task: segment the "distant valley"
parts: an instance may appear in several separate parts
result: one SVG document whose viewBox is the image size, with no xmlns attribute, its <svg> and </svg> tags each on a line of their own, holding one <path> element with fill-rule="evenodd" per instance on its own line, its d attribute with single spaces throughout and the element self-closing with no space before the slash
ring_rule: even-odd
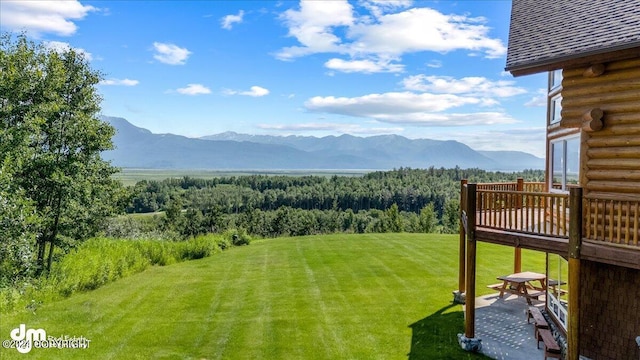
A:
<svg viewBox="0 0 640 360">
<path fill-rule="evenodd" d="M 359 137 L 348 135 L 322 137 L 251 135 L 229 132 L 197 138 L 192 138 L 171 134 L 155 134 L 146 129 L 134 126 L 123 118 L 102 116 L 103 120 L 115 127 L 117 132 L 113 139 L 116 149 L 102 153 L 103 157 L 119 167 L 128 168 L 171 169 L 259 170 L 276 169 L 288 170 L 301 169 L 344 169 L 385 170 L 402 167 L 422 168 L 435 167 L 451 168 L 456 167 L 511 171 L 544 168 L 544 160 L 527 153 L 512 151 L 477 151 L 460 142 L 423 139 L 410 139 L 396 135 L 385 135 L 366 137 Z"/>
</svg>

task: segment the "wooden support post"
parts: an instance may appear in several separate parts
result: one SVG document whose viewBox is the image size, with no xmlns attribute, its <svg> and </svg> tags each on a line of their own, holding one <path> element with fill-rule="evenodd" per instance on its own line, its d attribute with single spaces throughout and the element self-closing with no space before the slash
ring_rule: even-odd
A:
<svg viewBox="0 0 640 360">
<path fill-rule="evenodd" d="M 521 249 L 518 245 L 514 249 L 514 273 L 520 273 L 522 270 Z M 524 182 L 523 178 L 517 178 L 517 192 L 524 192 Z M 516 201 L 516 208 L 517 210 L 521 209 L 523 205 L 521 196 L 517 196 Z M 516 211 L 516 214 L 520 213 Z"/>
<path fill-rule="evenodd" d="M 522 192 L 524 189 L 524 179 L 522 178 L 518 178 L 517 181 L 517 191 Z"/>
<path fill-rule="evenodd" d="M 459 242 L 459 284 L 458 288 L 459 294 L 465 293 L 465 286 L 466 268 L 465 264 L 466 260 L 466 246 L 465 242 L 466 238 L 466 234 L 465 227 L 462 221 L 463 213 L 465 213 L 466 203 L 466 199 L 465 195 L 466 191 L 465 185 L 467 185 L 467 179 L 461 180 L 460 197 L 460 209 Z"/>
<path fill-rule="evenodd" d="M 475 335 L 475 288 L 476 266 L 476 241 L 475 237 L 476 217 L 476 184 L 467 184 L 466 204 L 467 218 L 467 225 L 466 238 L 467 236 L 466 277 L 465 328 L 465 338 L 472 339 Z"/>
<path fill-rule="evenodd" d="M 514 273 L 518 273 L 522 272 L 522 267 L 521 252 L 521 248 L 519 247 L 515 247 L 514 250 Z"/>
<path fill-rule="evenodd" d="M 567 348 L 567 360 L 578 360 L 580 349 L 579 337 L 580 295 L 580 271 L 581 267 L 580 252 L 582 237 L 582 222 L 583 218 L 582 209 L 582 188 L 570 188 L 570 220 L 568 265 L 569 295 L 568 313 L 569 319 L 568 323 L 567 336 L 568 347 Z"/>
</svg>

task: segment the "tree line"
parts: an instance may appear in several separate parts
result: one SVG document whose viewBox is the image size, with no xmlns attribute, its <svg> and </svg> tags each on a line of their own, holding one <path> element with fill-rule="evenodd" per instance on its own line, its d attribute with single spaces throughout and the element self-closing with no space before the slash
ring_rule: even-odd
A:
<svg viewBox="0 0 640 360">
<path fill-rule="evenodd" d="M 125 234 L 127 230 L 141 233 L 143 227 L 154 232 L 172 232 L 177 236 L 188 237 L 210 232 L 219 232 L 231 228 L 241 228 L 253 235 L 263 237 L 290 236 L 340 232 L 392 232 L 457 233 L 458 225 L 460 180 L 467 179 L 473 182 L 491 182 L 514 181 L 519 177 L 532 181 L 542 181 L 544 173 L 535 169 L 517 173 L 488 172 L 480 169 L 432 168 L 425 169 L 400 168 L 389 171 L 378 171 L 359 176 L 277 176 L 255 175 L 201 179 L 189 177 L 167 179 L 160 181 L 141 181 L 132 187 L 126 212 L 131 214 L 163 212 L 165 217 L 145 218 L 145 225 L 135 224 L 129 219 L 111 223 L 111 229 L 116 234 Z"/>
</svg>

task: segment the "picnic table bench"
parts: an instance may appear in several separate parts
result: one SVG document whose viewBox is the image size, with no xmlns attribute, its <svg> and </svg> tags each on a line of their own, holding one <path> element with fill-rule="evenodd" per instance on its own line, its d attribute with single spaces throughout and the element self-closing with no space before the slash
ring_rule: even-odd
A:
<svg viewBox="0 0 640 360">
<path fill-rule="evenodd" d="M 546 275 L 533 272 L 523 272 L 502 276 L 497 277 L 498 280 L 502 280 L 502 283 L 490 285 L 488 287 L 500 292 L 499 297 L 503 297 L 504 293 L 509 293 L 525 297 L 529 305 L 532 305 L 531 299 L 537 299 L 541 296 L 546 294 Z"/>
<path fill-rule="evenodd" d="M 539 308 L 534 306 L 530 306 L 527 310 L 527 322 L 529 323 L 532 318 L 534 322 L 534 336 L 537 340 L 538 336 L 539 329 L 549 329 L 549 325 Z"/>
<path fill-rule="evenodd" d="M 538 349 L 541 341 L 544 343 L 544 358 L 545 360 L 549 357 L 560 359 L 562 359 L 562 355 L 560 347 L 556 341 L 553 335 L 549 329 L 538 329 L 538 335 L 537 339 L 538 343 L 537 345 Z"/>
</svg>

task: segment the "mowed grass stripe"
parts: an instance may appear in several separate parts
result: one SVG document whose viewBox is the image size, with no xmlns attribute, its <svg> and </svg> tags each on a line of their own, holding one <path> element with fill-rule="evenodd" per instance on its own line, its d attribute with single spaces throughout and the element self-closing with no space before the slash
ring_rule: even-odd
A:
<svg viewBox="0 0 640 360">
<path fill-rule="evenodd" d="M 26 313 L 4 317 L 0 323 L 0 337 L 8 340 L 11 329 L 24 322 L 28 328 L 43 328 L 50 335 L 84 336 L 92 340 L 88 350 L 32 349 L 29 357 L 52 359 L 338 359 L 436 359 L 479 358 L 461 350 L 456 343 L 456 333 L 463 331 L 461 306 L 451 306 L 451 291 L 457 288 L 458 237 L 449 235 L 399 234 L 346 235 L 342 234 L 256 241 L 250 246 L 232 249 L 205 259 L 151 269 L 93 291 L 41 307 L 35 314 Z M 495 277 L 512 271 L 513 252 L 510 248 L 481 243 L 477 245 L 482 258 L 478 263 L 478 293 L 488 293 L 483 284 L 495 283 Z M 523 251 L 524 270 L 544 271 L 544 254 Z M 0 349 L 2 360 L 25 356 L 12 349 Z"/>
</svg>

